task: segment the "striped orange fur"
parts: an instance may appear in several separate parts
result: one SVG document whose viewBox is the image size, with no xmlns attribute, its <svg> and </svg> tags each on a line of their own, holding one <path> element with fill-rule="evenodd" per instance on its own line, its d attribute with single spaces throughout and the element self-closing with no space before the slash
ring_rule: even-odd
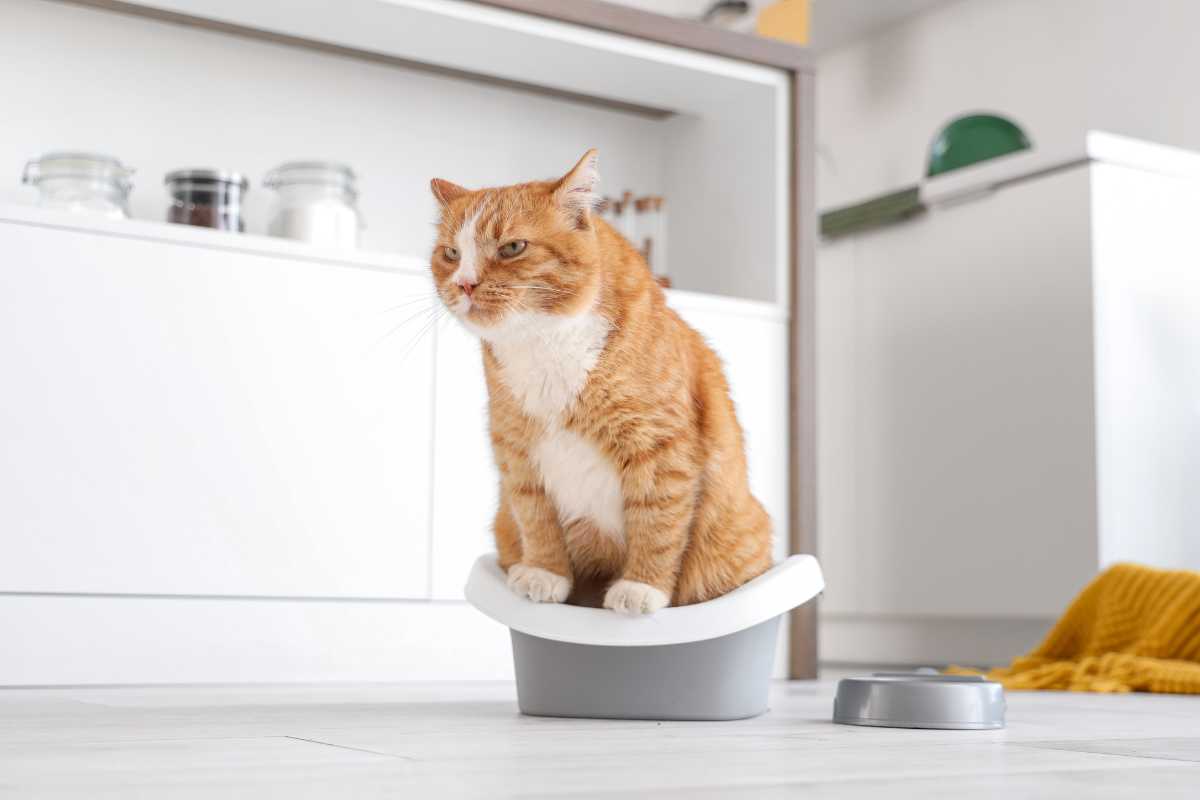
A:
<svg viewBox="0 0 1200 800">
<path fill-rule="evenodd" d="M 511 588 L 535 601 L 598 604 L 631 614 L 652 613 L 667 604 L 689 604 L 720 596 L 770 568 L 772 527 L 767 513 L 749 491 L 743 438 L 719 359 L 700 336 L 666 305 L 665 296 L 636 249 L 592 211 L 598 177 L 595 151 L 589 151 L 563 179 L 472 191 L 435 178 L 431 186 L 442 212 L 430 265 L 440 298 L 467 328 L 480 337 L 489 396 L 490 431 L 501 484 L 494 529 L 497 548 Z M 442 369 L 471 369 L 474 365 L 452 364 Z"/>
</svg>

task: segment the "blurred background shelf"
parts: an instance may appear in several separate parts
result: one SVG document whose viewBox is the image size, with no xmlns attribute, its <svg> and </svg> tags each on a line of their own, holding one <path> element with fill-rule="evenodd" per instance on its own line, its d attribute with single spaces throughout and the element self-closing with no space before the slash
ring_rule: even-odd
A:
<svg viewBox="0 0 1200 800">
<path fill-rule="evenodd" d="M 473 187 L 562 175 L 589 146 L 600 148 L 603 193 L 665 196 L 667 200 L 672 282 L 679 289 L 787 304 L 790 257 L 790 83 L 787 71 L 617 35 L 470 2 L 415 0 L 350 0 L 346 2 L 245 3 L 222 0 L 72 3 L 16 0 L 7 4 L 0 39 L 10 73 L 24 76 L 4 87 L 3 98 L 23 121 L 0 134 L 0 201 L 29 200 L 18 179 L 24 161 L 48 151 L 85 149 L 113 154 L 137 170 L 131 208 L 136 219 L 164 219 L 167 205 L 162 175 L 183 166 L 218 166 L 251 176 L 245 211 L 249 232 L 265 232 L 271 193 L 260 187 L 263 174 L 283 161 L 314 158 L 344 161 L 357 171 L 367 249 L 395 252 L 424 252 L 435 210 L 427 184 L 436 175 Z"/>
</svg>

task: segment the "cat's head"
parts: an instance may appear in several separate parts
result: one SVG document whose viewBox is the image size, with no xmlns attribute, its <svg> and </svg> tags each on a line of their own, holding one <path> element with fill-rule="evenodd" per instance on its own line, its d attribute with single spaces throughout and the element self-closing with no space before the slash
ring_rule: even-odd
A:
<svg viewBox="0 0 1200 800">
<path fill-rule="evenodd" d="M 437 240 L 431 256 L 432 273 L 440 299 L 468 328 L 483 336 L 522 314 L 576 315 L 593 308 L 600 281 L 594 211 L 598 178 L 596 150 L 589 150 L 562 179 L 472 191 L 439 178 L 430 182 L 441 211 Z"/>
</svg>

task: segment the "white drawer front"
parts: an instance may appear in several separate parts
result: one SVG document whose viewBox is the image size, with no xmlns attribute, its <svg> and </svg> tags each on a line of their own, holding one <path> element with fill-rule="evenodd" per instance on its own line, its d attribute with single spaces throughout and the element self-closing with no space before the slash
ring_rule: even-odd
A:
<svg viewBox="0 0 1200 800">
<path fill-rule="evenodd" d="M 404 309 L 388 310 L 428 287 L 415 275 L 205 248 L 199 246 L 8 223 L 0 225 L 0 369 L 4 385 L 0 416 L 0 522 L 4 542 L 0 589 L 25 591 L 396 597 L 427 597 L 431 338 L 409 348 L 412 326 L 394 329 Z"/>
</svg>

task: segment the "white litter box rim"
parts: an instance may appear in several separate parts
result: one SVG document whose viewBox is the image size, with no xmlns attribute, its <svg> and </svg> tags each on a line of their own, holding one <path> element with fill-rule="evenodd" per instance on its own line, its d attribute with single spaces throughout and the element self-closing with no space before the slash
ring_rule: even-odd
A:
<svg viewBox="0 0 1200 800">
<path fill-rule="evenodd" d="M 506 586 L 506 577 L 494 554 L 486 554 L 475 561 L 465 589 L 465 598 L 482 613 L 509 628 L 533 636 L 556 641 L 587 645 L 629 647 L 673 645 L 708 640 L 739 632 L 785 613 L 809 601 L 824 589 L 824 579 L 817 559 L 810 555 L 793 555 L 758 577 L 725 595 L 703 603 L 667 608 L 646 616 L 632 617 L 609 610 L 533 602 L 517 595 Z"/>
</svg>

